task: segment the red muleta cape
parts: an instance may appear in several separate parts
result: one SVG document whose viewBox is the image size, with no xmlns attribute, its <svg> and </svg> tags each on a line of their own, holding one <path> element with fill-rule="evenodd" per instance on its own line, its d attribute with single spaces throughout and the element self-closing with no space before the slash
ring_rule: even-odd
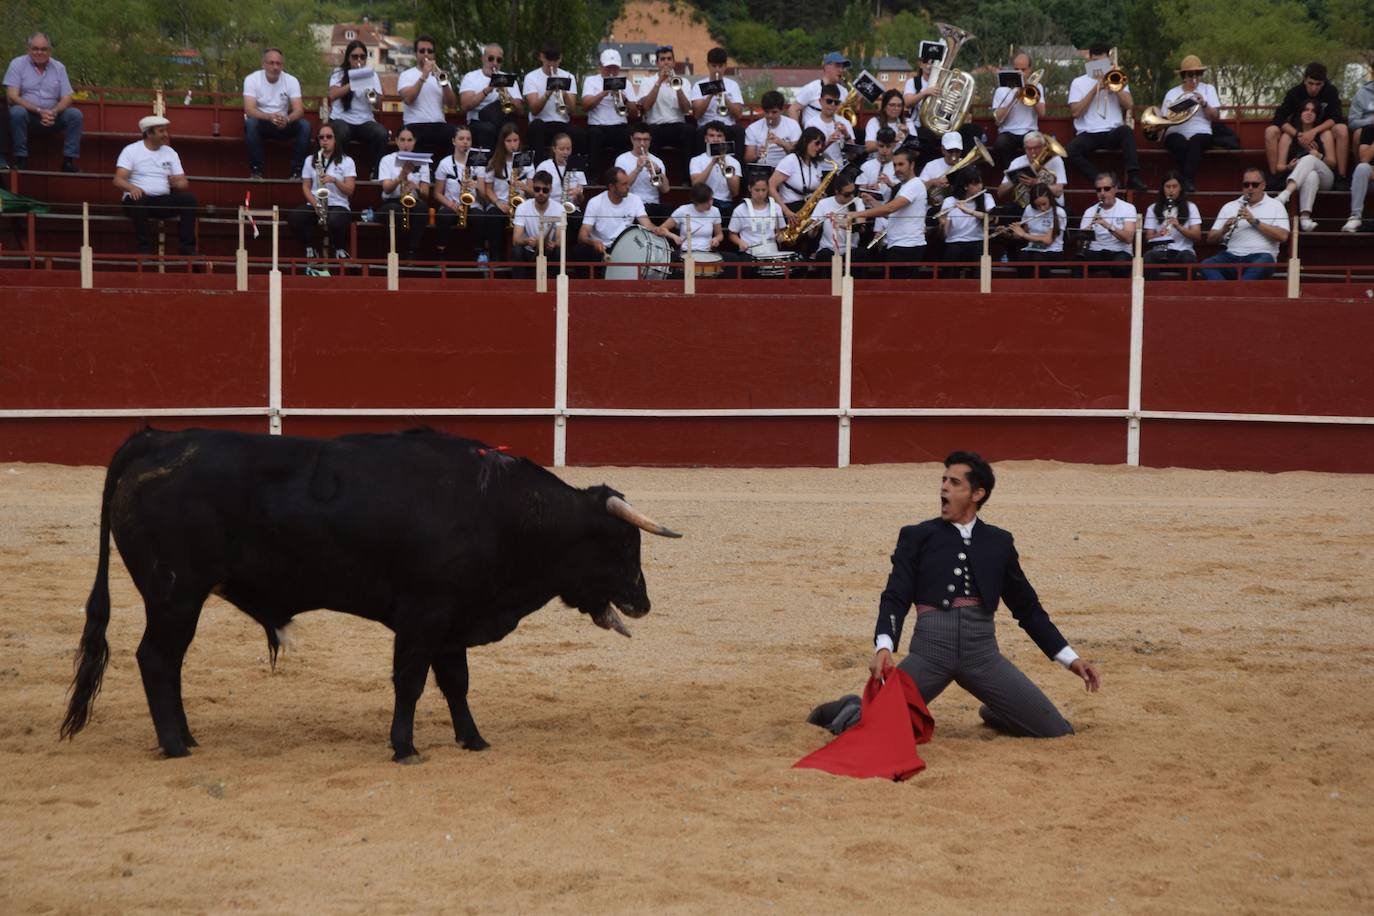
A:
<svg viewBox="0 0 1374 916">
<path fill-rule="evenodd" d="M 916 751 L 917 745 L 928 742 L 933 734 L 934 721 L 912 679 L 903 671 L 894 667 L 885 671 L 886 681 L 870 678 L 863 694 L 860 721 L 825 746 L 798 761 L 793 768 L 814 768 L 834 774 L 863 778 L 879 777 L 902 781 L 923 770 L 926 764 Z"/>
</svg>

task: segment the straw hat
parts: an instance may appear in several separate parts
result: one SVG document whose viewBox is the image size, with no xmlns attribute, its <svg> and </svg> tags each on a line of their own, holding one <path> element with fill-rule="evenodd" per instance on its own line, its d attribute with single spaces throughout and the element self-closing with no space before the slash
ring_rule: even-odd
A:
<svg viewBox="0 0 1374 916">
<path fill-rule="evenodd" d="M 1181 62 L 1180 66 L 1176 72 L 1181 73 L 1191 71 L 1204 71 L 1206 68 L 1198 56 L 1190 54 L 1184 57 Z"/>
</svg>

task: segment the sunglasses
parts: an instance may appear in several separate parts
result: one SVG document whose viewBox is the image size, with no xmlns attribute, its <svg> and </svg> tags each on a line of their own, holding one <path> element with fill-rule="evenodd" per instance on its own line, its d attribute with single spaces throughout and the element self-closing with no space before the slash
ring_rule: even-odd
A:
<svg viewBox="0 0 1374 916">
<path fill-rule="evenodd" d="M 1099 193 L 1105 193 L 1115 190 L 1114 186 L 1106 186 L 1104 187 L 1097 187 L 1096 190 Z"/>
<path fill-rule="evenodd" d="M 331 134 L 319 134 L 319 140 L 323 141 L 324 140 L 333 140 L 335 135 Z"/>
<path fill-rule="evenodd" d="M 823 104 L 833 104 L 838 105 L 840 100 L 833 98 L 825 98 L 821 100 Z"/>
<path fill-rule="evenodd" d="M 433 48 L 426 47 L 424 48 L 417 48 L 415 53 L 418 55 L 431 55 L 435 53 Z"/>
<path fill-rule="evenodd" d="M 551 187 L 546 187 L 535 186 L 533 189 L 534 193 L 551 193 Z"/>
<path fill-rule="evenodd" d="M 1250 189 L 1259 188 L 1263 186 L 1263 182 L 1242 182 L 1242 187 L 1246 189 Z"/>
<path fill-rule="evenodd" d="M 494 62 L 498 63 L 503 62 L 503 56 L 487 56 L 486 59 L 489 62 Z"/>
<path fill-rule="evenodd" d="M 366 59 L 366 52 L 354 52 L 349 55 L 349 59 L 353 60 L 356 59 Z"/>
</svg>

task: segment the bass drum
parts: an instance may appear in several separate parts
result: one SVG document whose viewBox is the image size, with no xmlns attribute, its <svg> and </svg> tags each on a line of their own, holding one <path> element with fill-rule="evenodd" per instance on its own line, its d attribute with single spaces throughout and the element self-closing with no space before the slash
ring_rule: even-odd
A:
<svg viewBox="0 0 1374 916">
<path fill-rule="evenodd" d="M 670 275 L 670 265 L 672 261 L 672 248 L 667 240 L 652 233 L 641 226 L 635 225 L 627 228 L 620 233 L 606 254 L 605 280 L 620 280 L 667 279 Z"/>
</svg>

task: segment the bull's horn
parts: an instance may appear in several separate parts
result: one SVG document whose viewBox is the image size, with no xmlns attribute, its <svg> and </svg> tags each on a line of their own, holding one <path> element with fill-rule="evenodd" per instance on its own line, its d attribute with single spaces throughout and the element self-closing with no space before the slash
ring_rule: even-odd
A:
<svg viewBox="0 0 1374 916">
<path fill-rule="evenodd" d="M 683 535 L 669 529 L 636 510 L 620 497 L 613 496 L 607 499 L 606 508 L 609 514 L 622 519 L 649 533 L 670 538 L 679 538 Z"/>
</svg>

